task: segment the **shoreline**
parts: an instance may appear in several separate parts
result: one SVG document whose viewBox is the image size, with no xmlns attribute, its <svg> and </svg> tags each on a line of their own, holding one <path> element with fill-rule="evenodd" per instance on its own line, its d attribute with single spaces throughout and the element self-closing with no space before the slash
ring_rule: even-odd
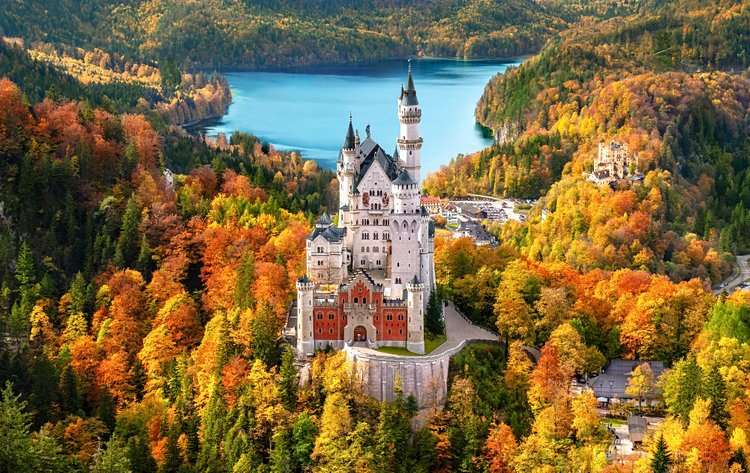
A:
<svg viewBox="0 0 750 473">
<path fill-rule="evenodd" d="M 216 72 L 220 74 L 233 73 L 258 72 L 275 73 L 273 72 L 288 73 L 302 72 L 307 73 L 316 73 L 315 69 L 333 69 L 341 67 L 362 67 L 377 63 L 390 62 L 397 63 L 414 59 L 427 61 L 440 60 L 460 62 L 480 62 L 506 64 L 514 62 L 524 62 L 538 53 L 529 53 L 520 55 L 508 57 L 500 57 L 462 58 L 450 56 L 419 56 L 415 55 L 375 59 L 363 61 L 333 62 L 325 62 L 302 65 L 255 67 L 231 66 L 233 67 L 199 67 L 185 69 L 191 71 L 212 72 Z M 322 71 L 319 73 L 326 73 Z"/>
</svg>

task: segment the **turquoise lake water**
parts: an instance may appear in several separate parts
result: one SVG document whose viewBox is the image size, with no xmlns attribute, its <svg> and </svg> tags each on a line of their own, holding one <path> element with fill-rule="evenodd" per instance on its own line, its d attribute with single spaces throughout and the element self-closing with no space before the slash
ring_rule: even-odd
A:
<svg viewBox="0 0 750 473">
<path fill-rule="evenodd" d="M 233 101 L 225 117 L 203 125 L 204 132 L 210 136 L 220 133 L 230 134 L 236 130 L 254 134 L 281 150 L 299 150 L 303 157 L 317 160 L 321 166 L 333 168 L 343 142 L 350 112 L 363 140 L 366 125 L 370 124 L 373 138 L 391 154 L 398 131 L 397 99 L 407 74 L 407 60 L 345 66 L 308 68 L 281 72 L 226 72 L 233 94 Z M 474 120 L 474 108 L 490 78 L 519 62 L 467 61 L 444 59 L 412 59 L 413 75 L 422 112 L 421 135 L 424 140 L 422 155 L 422 175 L 434 171 L 460 153 L 475 152 L 491 144 L 493 139 Z"/>
</svg>

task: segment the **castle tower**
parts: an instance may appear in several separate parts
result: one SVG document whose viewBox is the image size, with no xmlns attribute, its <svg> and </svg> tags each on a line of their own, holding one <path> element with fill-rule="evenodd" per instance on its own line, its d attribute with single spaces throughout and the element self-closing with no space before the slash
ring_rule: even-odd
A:
<svg viewBox="0 0 750 473">
<path fill-rule="evenodd" d="M 425 354 L 424 337 L 424 284 L 421 283 L 415 274 L 410 282 L 406 285 L 407 291 L 407 311 L 408 319 L 407 328 L 408 332 L 407 339 L 407 349 L 414 353 L 421 354 Z"/>
<path fill-rule="evenodd" d="M 340 186 L 339 191 L 340 202 L 339 208 L 348 205 L 355 174 L 355 167 L 358 156 L 359 139 L 355 135 L 353 127 L 351 113 L 344 144 L 342 147 L 339 159 L 337 165 L 337 175 Z"/>
<path fill-rule="evenodd" d="M 423 141 L 419 133 L 419 124 L 421 121 L 421 111 L 417 97 L 411 71 L 411 65 L 409 62 L 409 67 L 406 88 L 402 88 L 398 103 L 398 113 L 400 125 L 399 136 L 397 140 L 398 152 L 399 158 L 402 164 L 412 177 L 417 183 L 421 183 L 420 170 L 421 166 L 420 155 Z"/>
<path fill-rule="evenodd" d="M 420 281 L 424 284 L 425 288 L 424 297 L 425 307 L 432 291 L 435 287 L 434 258 L 434 224 L 425 208 L 421 206 L 420 213 L 419 246 L 420 258 Z"/>
<path fill-rule="evenodd" d="M 392 255 L 393 260 L 390 265 L 391 285 L 391 294 L 399 298 L 406 285 L 415 273 L 419 274 L 419 239 L 418 235 L 419 205 L 419 189 L 418 184 L 406 169 L 402 169 L 400 174 L 392 183 L 391 190 L 393 197 L 393 212 L 390 216 L 390 231 Z"/>
<path fill-rule="evenodd" d="M 296 331 L 297 339 L 297 349 L 300 354 L 314 354 L 315 344 L 313 333 L 313 299 L 314 283 L 305 275 L 296 282 L 297 292 L 297 327 Z"/>
</svg>

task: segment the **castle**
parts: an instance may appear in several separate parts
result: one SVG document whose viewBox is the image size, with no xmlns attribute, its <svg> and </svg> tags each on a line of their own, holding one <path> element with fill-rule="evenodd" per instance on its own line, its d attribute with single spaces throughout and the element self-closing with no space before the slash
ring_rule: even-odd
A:
<svg viewBox="0 0 750 473">
<path fill-rule="evenodd" d="M 296 319 L 295 330 L 297 351 L 304 356 L 329 345 L 336 348 L 357 344 L 371 348 L 386 346 L 402 347 L 419 354 L 424 354 L 424 312 L 429 293 L 435 289 L 434 257 L 434 226 L 427 211 L 420 205 L 420 155 L 423 141 L 419 133 L 421 114 L 410 66 L 406 86 L 402 87 L 398 102 L 399 134 L 393 156 L 388 155 L 371 137 L 369 124 L 363 142 L 353 128 L 351 114 L 345 139 L 337 163 L 340 202 L 336 222 L 327 214 L 321 216 L 306 242 L 306 258 L 307 274 L 297 281 Z"/>
<path fill-rule="evenodd" d="M 631 157 L 627 145 L 613 140 L 608 145 L 601 141 L 599 144 L 597 157 L 594 161 L 593 171 L 588 178 L 591 181 L 598 184 L 608 184 L 619 179 L 623 179 L 629 175 L 635 175 L 638 161 L 637 153 Z"/>
</svg>

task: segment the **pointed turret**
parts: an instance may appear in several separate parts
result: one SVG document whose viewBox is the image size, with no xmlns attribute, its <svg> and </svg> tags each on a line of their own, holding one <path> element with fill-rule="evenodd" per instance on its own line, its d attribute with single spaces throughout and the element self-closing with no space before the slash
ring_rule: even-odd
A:
<svg viewBox="0 0 750 473">
<path fill-rule="evenodd" d="M 408 73 L 406 87 L 402 87 L 400 96 L 398 102 L 398 114 L 400 125 L 399 135 L 397 139 L 398 153 L 398 161 L 409 173 L 416 183 L 421 183 L 420 171 L 421 167 L 420 160 L 421 162 L 420 154 L 423 141 L 419 133 L 419 124 L 421 121 L 421 110 L 418 102 L 411 69 L 411 62 L 409 62 Z"/>
<path fill-rule="evenodd" d="M 411 61 L 409 61 L 407 83 L 405 88 L 402 87 L 401 97 L 400 98 L 403 105 L 410 106 L 415 106 L 419 104 L 416 93 L 416 89 L 414 83 L 412 75 L 411 66 Z"/>
<path fill-rule="evenodd" d="M 355 149 L 355 135 L 352 122 L 352 116 L 350 112 L 350 118 L 346 136 L 344 145 L 343 146 L 344 149 Z"/>
</svg>

